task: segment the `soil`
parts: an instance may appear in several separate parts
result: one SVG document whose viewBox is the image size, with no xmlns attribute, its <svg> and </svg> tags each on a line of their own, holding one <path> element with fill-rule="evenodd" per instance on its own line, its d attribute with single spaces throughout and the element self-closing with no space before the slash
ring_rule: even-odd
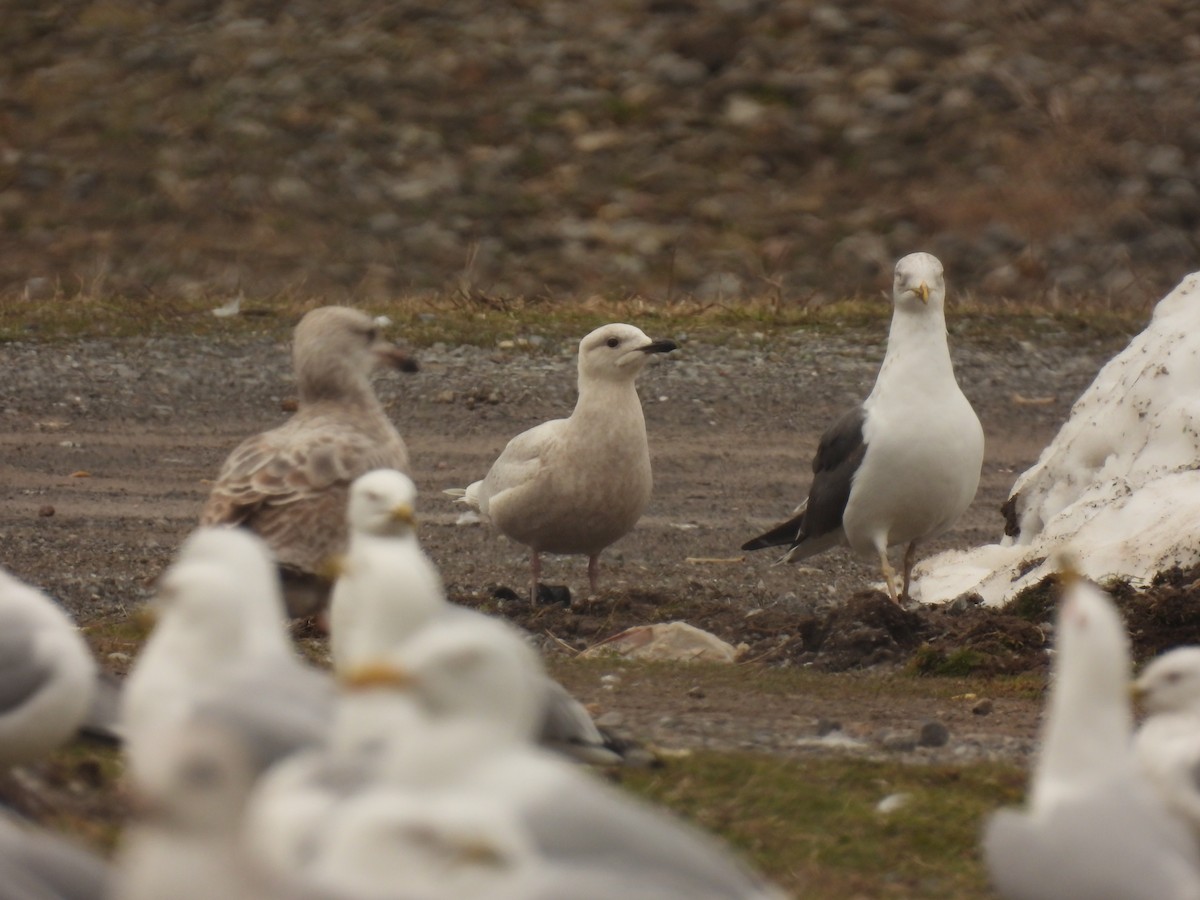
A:
<svg viewBox="0 0 1200 900">
<path fill-rule="evenodd" d="M 443 572 L 452 600 L 507 616 L 537 636 L 555 671 L 602 718 L 638 738 L 669 746 L 734 746 L 798 753 L 831 728 L 886 748 L 887 731 L 938 719 L 955 735 L 942 756 L 1025 756 L 1035 735 L 1039 699 L 999 698 L 990 716 L 945 699 L 946 690 L 892 690 L 897 671 L 959 677 L 1046 672 L 1055 585 L 1031 593 L 1017 609 L 995 612 L 963 599 L 946 607 L 899 609 L 877 590 L 875 566 L 839 549 L 794 566 L 776 566 L 770 553 L 742 554 L 739 544 L 789 512 L 807 490 L 810 457 L 824 425 L 869 389 L 882 352 L 882 332 L 867 328 L 838 334 L 746 335 L 711 344 L 698 335 L 674 334 L 684 348 L 643 374 L 641 383 L 657 479 L 652 504 L 637 529 L 604 554 L 599 595 L 587 597 L 584 560 L 548 557 L 542 603 L 529 605 L 527 552 L 482 526 L 459 524 L 460 512 L 441 491 L 479 478 L 511 434 L 570 410 L 574 394 L 573 342 L 531 336 L 533 349 L 424 348 L 420 374 L 382 376 L 377 388 L 410 446 L 422 499 L 422 541 Z M 120 673 L 134 650 L 100 638 L 148 596 L 156 577 L 195 522 L 207 485 L 227 452 L 246 435 L 282 422 L 291 395 L 285 326 L 268 335 L 217 340 L 180 337 L 3 346 L 0 449 L 0 558 L 7 569 L 58 597 L 96 637 L 106 666 Z M 921 552 L 994 541 L 1003 533 L 1002 503 L 1015 476 L 1034 462 L 1079 394 L 1118 345 L 1061 334 L 1049 324 L 1030 338 L 955 337 L 956 371 L 984 421 L 988 450 L 979 495 L 960 523 Z M 738 678 L 712 680 L 696 671 L 621 670 L 566 662 L 576 652 L 631 625 L 683 619 L 743 648 Z M 1167 573 L 1144 590 L 1118 589 L 1140 659 L 1178 643 L 1200 641 L 1196 596 L 1200 571 Z M 844 674 L 845 681 L 819 677 L 805 696 L 755 688 L 755 678 L 786 667 Z"/>
</svg>

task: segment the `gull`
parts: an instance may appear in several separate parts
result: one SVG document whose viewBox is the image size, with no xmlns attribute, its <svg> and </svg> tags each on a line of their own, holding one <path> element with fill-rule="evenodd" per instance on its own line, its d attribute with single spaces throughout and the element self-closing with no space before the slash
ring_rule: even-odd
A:
<svg viewBox="0 0 1200 900">
<path fill-rule="evenodd" d="M 440 574 L 417 542 L 416 487 L 406 474 L 385 468 L 362 475 L 351 485 L 348 515 L 350 537 L 348 552 L 337 565 L 340 572 L 332 593 L 329 613 L 331 658 L 336 671 L 344 673 L 369 665 L 428 626 L 445 618 L 469 630 L 478 619 L 490 620 L 485 614 L 447 602 Z M 582 705 L 554 680 L 543 674 L 539 682 L 542 700 L 539 736 L 543 744 L 587 763 L 608 764 L 621 761 Z M 513 627 L 499 624 L 480 627 Z"/>
<path fill-rule="evenodd" d="M 941 262 L 928 253 L 913 253 L 896 264 L 893 291 L 893 316 L 885 355 L 874 388 L 863 403 L 842 415 L 822 436 L 812 464 L 813 478 L 806 501 L 796 509 L 791 519 L 742 545 L 745 551 L 786 545 L 785 561 L 795 562 L 839 545 L 849 545 L 857 554 L 877 557 L 891 599 L 907 598 L 917 544 L 950 529 L 974 499 L 983 463 L 984 437 L 979 419 L 956 382 L 948 347 L 944 313 L 945 285 Z M 887 555 L 889 546 L 906 545 L 900 583 Z"/>
<path fill-rule="evenodd" d="M 124 900 L 155 900 L 166 897 L 195 900 L 217 897 L 238 900 L 272 896 L 268 881 L 255 871 L 241 845 L 239 830 L 243 809 L 259 767 L 237 733 L 212 718 L 198 716 L 160 733 L 155 753 L 142 772 L 135 792 L 135 819 L 122 832 L 116 856 L 113 895 Z"/>
<path fill-rule="evenodd" d="M 0 768 L 39 759 L 68 741 L 84 721 L 95 690 L 97 670 L 92 654 L 70 617 L 46 595 L 0 569 Z"/>
<path fill-rule="evenodd" d="M 1110 598 L 1095 587 L 1073 575 L 1060 609 L 1056 628 L 1057 650 L 1050 687 L 1050 696 L 1026 809 L 1002 809 L 989 818 L 983 839 L 984 859 L 994 885 L 1005 900 L 1036 900 L 1085 896 L 1099 900 L 1182 900 L 1200 897 L 1200 852 L 1188 825 L 1169 809 L 1138 765 L 1131 744 L 1133 724 L 1129 692 L 1130 657 L 1127 632 Z"/>
<path fill-rule="evenodd" d="M 279 582 L 266 544 L 244 529 L 200 529 L 184 543 L 177 561 L 163 574 L 154 602 L 159 618 L 126 680 L 121 703 L 121 721 L 129 772 L 137 785 L 144 770 L 153 768 L 164 730 L 183 725 L 196 715 L 214 716 L 241 729 L 242 739 L 254 744 L 260 769 L 302 747 L 322 741 L 332 715 L 334 689 L 330 676 L 305 664 L 296 654 L 287 635 Z"/>
<path fill-rule="evenodd" d="M 377 398 L 370 381 L 371 373 L 382 364 L 414 372 L 417 365 L 395 345 L 383 339 L 374 320 L 362 311 L 337 306 L 316 308 L 305 315 L 294 330 L 293 359 L 298 397 L 298 411 L 284 425 L 249 438 L 232 451 L 222 467 L 201 514 L 200 525 L 242 525 L 266 539 L 286 580 L 289 613 L 296 617 L 316 614 L 325 604 L 327 589 L 321 568 L 345 548 L 344 512 L 349 484 L 355 477 L 374 468 L 389 467 L 407 471 L 409 462 L 406 446 Z"/>
<path fill-rule="evenodd" d="M 1136 733 L 1134 747 L 1139 764 L 1166 803 L 1189 822 L 1196 833 L 1200 836 L 1200 647 L 1188 646 L 1169 650 L 1149 663 L 1134 683 L 1135 696 L 1148 715 Z"/>
<path fill-rule="evenodd" d="M 596 593 L 600 552 L 633 529 L 649 501 L 653 483 L 643 412 L 634 381 L 652 355 L 676 350 L 673 340 L 652 340 L 636 327 L 626 324 L 608 324 L 591 332 L 580 342 L 578 356 L 578 401 L 570 417 L 546 422 L 512 438 L 483 480 L 447 493 L 486 516 L 500 532 L 531 549 L 531 603 L 536 603 L 542 553 L 587 555 L 590 589 Z"/>
<path fill-rule="evenodd" d="M 741 864 L 719 841 L 606 785 L 583 770 L 531 744 L 539 716 L 537 656 L 512 629 L 482 617 L 471 621 L 442 621 L 424 629 L 384 661 L 340 676 L 346 710 L 356 710 L 358 725 L 341 720 L 356 741 L 333 737 L 342 754 L 341 792 L 326 750 L 315 750 L 280 764 L 257 787 L 245 826 L 246 839 L 259 846 L 279 841 L 278 823 L 293 822 L 307 808 L 311 822 L 273 862 L 313 880 L 318 892 L 356 897 L 383 897 L 401 879 L 424 897 L 608 896 L 617 891 L 639 897 L 765 898 L 781 896 Z M 347 768 L 358 759 L 358 777 L 347 777 Z M 272 816 L 261 806 L 269 801 L 280 805 Z"/>
<path fill-rule="evenodd" d="M 14 817 L 0 813 L 0 895 L 9 900 L 101 900 L 113 896 L 110 891 L 111 871 L 107 863 L 90 852 L 51 833 L 17 821 Z"/>
<path fill-rule="evenodd" d="M 416 539 L 416 487 L 406 474 L 392 469 L 378 469 L 357 477 L 350 488 L 347 515 L 349 535 L 347 554 L 338 563 L 339 576 L 332 591 L 329 611 L 330 651 L 335 669 L 345 669 L 377 657 L 406 639 L 428 621 L 448 608 L 441 576 Z"/>
</svg>

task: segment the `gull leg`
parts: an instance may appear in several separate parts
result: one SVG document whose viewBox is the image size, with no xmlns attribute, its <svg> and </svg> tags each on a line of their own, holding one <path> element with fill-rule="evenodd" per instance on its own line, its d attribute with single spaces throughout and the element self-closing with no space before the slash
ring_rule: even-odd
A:
<svg viewBox="0 0 1200 900">
<path fill-rule="evenodd" d="M 898 595 L 896 585 L 896 573 L 889 561 L 886 545 L 878 549 L 881 570 L 886 583 L 890 599 L 894 602 L 899 603 Z"/>
<path fill-rule="evenodd" d="M 588 570 L 588 574 L 591 594 L 595 595 L 597 591 L 599 564 L 599 555 L 589 556 Z"/>
<path fill-rule="evenodd" d="M 911 578 L 911 574 L 915 561 L 916 541 L 911 541 L 908 546 L 904 558 L 902 599 L 911 599 L 909 592 Z"/>
<path fill-rule="evenodd" d="M 531 606 L 536 607 L 538 602 L 538 586 L 540 577 L 541 567 L 540 553 L 536 550 L 531 550 L 531 562 L 532 582 L 530 600 Z"/>
</svg>

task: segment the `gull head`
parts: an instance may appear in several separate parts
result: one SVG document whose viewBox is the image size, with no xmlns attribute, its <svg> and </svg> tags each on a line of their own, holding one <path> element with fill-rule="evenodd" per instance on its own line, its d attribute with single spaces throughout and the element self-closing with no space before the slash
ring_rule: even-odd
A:
<svg viewBox="0 0 1200 900">
<path fill-rule="evenodd" d="M 1135 697 L 1146 711 L 1152 714 L 1191 711 L 1200 713 L 1200 647 L 1181 647 L 1169 651 L 1152 660 L 1144 669 L 1134 684 Z"/>
<path fill-rule="evenodd" d="M 897 310 L 920 311 L 925 309 L 942 310 L 944 306 L 945 286 L 942 263 L 930 253 L 918 252 L 903 257 L 896 263 L 893 290 L 893 302 Z"/>
<path fill-rule="evenodd" d="M 365 313 L 348 307 L 329 306 L 312 310 L 303 317 L 296 328 L 293 341 L 293 361 L 301 400 L 340 399 L 361 386 L 376 368 L 387 367 L 413 372 L 419 370 L 416 362 L 400 348 L 383 337 L 377 321 Z"/>
<path fill-rule="evenodd" d="M 1067 586 L 1059 611 L 1056 632 L 1057 666 L 1056 679 L 1067 681 L 1084 689 L 1091 695 L 1099 697 L 1126 698 L 1128 689 L 1130 669 L 1130 654 L 1128 634 L 1119 613 L 1109 596 L 1089 581 L 1070 572 L 1065 579 Z"/>
<path fill-rule="evenodd" d="M 538 656 L 517 630 L 505 623 L 483 616 L 451 616 L 435 619 L 410 638 L 374 662 L 362 665 L 338 678 L 344 689 L 358 692 L 387 690 L 409 696 L 430 720 L 441 722 L 458 721 L 482 724 L 490 731 L 504 733 L 523 741 L 535 734 L 545 700 L 544 671 Z"/>
<path fill-rule="evenodd" d="M 677 349 L 677 344 L 669 340 L 651 340 L 644 332 L 632 325 L 616 323 L 603 326 L 585 336 L 579 346 L 579 375 L 584 379 L 627 381 L 634 379 L 653 354 L 666 353 Z"/>
<path fill-rule="evenodd" d="M 203 561 L 186 561 L 173 564 L 160 578 L 148 611 L 155 623 L 155 629 L 171 628 L 195 647 L 205 647 L 209 653 L 222 657 L 235 653 L 244 645 L 247 635 L 244 586 L 236 571 L 225 565 Z"/>
<path fill-rule="evenodd" d="M 379 536 L 395 537 L 414 533 L 417 521 L 415 507 L 417 493 L 415 485 L 407 475 L 393 469 L 377 469 L 362 475 L 353 482 L 350 491 L 347 516 L 351 531 Z"/>
</svg>

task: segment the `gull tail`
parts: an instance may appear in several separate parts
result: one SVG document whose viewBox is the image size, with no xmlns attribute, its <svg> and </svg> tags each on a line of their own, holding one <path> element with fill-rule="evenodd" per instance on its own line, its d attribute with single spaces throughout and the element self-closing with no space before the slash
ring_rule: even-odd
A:
<svg viewBox="0 0 1200 900">
<path fill-rule="evenodd" d="M 479 497 L 479 490 L 483 483 L 481 480 L 473 483 L 464 489 L 453 488 L 451 489 L 444 489 L 443 493 L 454 498 L 455 502 L 462 503 L 477 511 L 481 511 L 481 505 Z"/>
<path fill-rule="evenodd" d="M 794 546 L 800 542 L 803 537 L 802 527 L 804 518 L 803 510 L 800 514 L 775 527 L 742 545 L 741 550 L 751 551 L 779 546 Z"/>
</svg>

